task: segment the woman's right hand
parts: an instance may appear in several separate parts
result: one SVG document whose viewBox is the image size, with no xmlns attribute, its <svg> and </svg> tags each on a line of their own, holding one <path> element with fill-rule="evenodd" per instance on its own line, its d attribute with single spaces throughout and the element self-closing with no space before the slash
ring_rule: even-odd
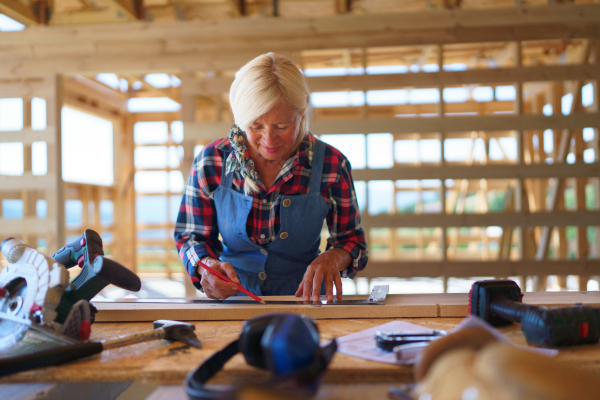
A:
<svg viewBox="0 0 600 400">
<path fill-rule="evenodd" d="M 237 285 L 223 280 L 204 268 L 200 265 L 197 266 L 197 271 L 201 278 L 200 282 L 207 297 L 214 299 L 225 299 L 239 293 L 240 291 Z M 210 257 L 206 257 L 201 260 L 201 262 L 235 282 L 239 283 L 240 282 L 232 265 L 229 263 L 219 261 Z"/>
</svg>

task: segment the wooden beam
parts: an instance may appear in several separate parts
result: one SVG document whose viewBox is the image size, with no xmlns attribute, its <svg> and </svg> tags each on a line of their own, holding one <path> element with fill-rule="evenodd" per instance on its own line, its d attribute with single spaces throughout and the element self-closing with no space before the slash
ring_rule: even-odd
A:
<svg viewBox="0 0 600 400">
<path fill-rule="evenodd" d="M 550 129 L 555 128 L 573 129 L 596 126 L 600 123 L 600 114 L 585 113 L 576 115 L 565 116 L 561 115 L 546 116 L 540 115 L 500 116 L 435 117 L 429 118 L 397 118 L 354 120 L 312 121 L 311 128 L 318 134 L 337 134 L 383 132 L 400 133 L 430 132 L 477 131 Z"/>
<path fill-rule="evenodd" d="M 246 7 L 245 0 L 227 0 L 230 5 L 235 17 L 239 18 L 245 16 L 246 16 Z"/>
<path fill-rule="evenodd" d="M 5 98 L 10 98 L 19 97 L 26 98 L 39 97 L 43 98 L 52 94 L 53 88 L 52 82 L 48 82 L 47 80 L 40 78 L 36 79 L 24 79 L 5 81 L 0 81 L 0 97 Z"/>
<path fill-rule="evenodd" d="M 514 261 L 470 261 L 464 260 L 458 261 L 421 261 L 417 262 L 403 261 L 378 261 L 370 260 L 367 268 L 359 273 L 359 277 L 373 278 L 382 277 L 397 277 L 401 278 L 418 277 L 438 277 L 442 276 L 463 277 L 537 275 L 600 275 L 600 260 L 566 260 L 537 262 L 532 260 Z"/>
<path fill-rule="evenodd" d="M 12 176 L 0 175 L 0 187 L 2 191 L 21 190 L 43 190 L 53 188 L 55 179 L 54 173 L 38 176 L 34 175 L 30 172 L 24 172 L 24 174 L 19 176 Z"/>
<path fill-rule="evenodd" d="M 548 226 L 593 226 L 600 225 L 600 211 L 578 211 L 576 212 L 567 212 L 509 213 L 467 214 L 449 214 L 445 215 L 435 214 L 411 214 L 407 213 L 375 215 L 363 214 L 361 223 L 364 228 L 390 227 L 395 228 L 420 227 L 485 227 L 489 226 L 512 227 L 521 226 L 525 227 Z"/>
<path fill-rule="evenodd" d="M 457 132 L 476 131 L 541 130 L 559 128 L 574 129 L 600 125 L 600 114 L 594 113 L 583 113 L 569 116 L 557 115 L 550 116 L 536 115 L 506 116 L 433 117 L 429 118 L 395 118 L 330 120 L 312 121 L 310 127 L 311 131 L 318 135 L 327 134 L 339 134 L 389 132 L 396 134 L 412 134 L 416 132 Z M 186 140 L 215 140 L 224 136 L 225 132 L 229 132 L 230 122 L 185 122 Z"/>
<path fill-rule="evenodd" d="M 512 165 L 477 165 L 471 166 L 463 165 L 427 166 L 422 165 L 417 167 L 409 166 L 396 166 L 389 169 L 353 169 L 352 174 L 354 180 L 368 180 L 433 179 L 521 179 L 562 177 L 564 178 L 577 177 L 593 178 L 600 175 L 600 167 L 599 163 L 585 164 L 579 164 L 554 165 L 542 164 Z"/>
<path fill-rule="evenodd" d="M 40 219 L 36 217 L 25 217 L 21 219 L 12 219 L 0 218 L 0 234 L 2 237 L 6 237 L 10 235 L 19 235 L 34 234 L 37 236 L 42 236 L 55 234 L 56 219 L 52 218 Z"/>
<path fill-rule="evenodd" d="M 595 65 L 583 64 L 585 65 L 547 66 L 523 67 L 488 69 L 476 69 L 464 71 L 445 71 L 433 73 L 408 73 L 404 74 L 356 75 L 317 77 L 306 77 L 311 92 L 328 91 L 389 89 L 407 87 L 425 87 L 473 84 L 492 84 L 557 81 L 570 80 L 592 80 L 600 78 L 600 71 Z M 233 77 L 221 77 L 194 81 L 187 87 L 181 90 L 191 94 L 212 94 L 228 92 L 233 81 Z"/>
<path fill-rule="evenodd" d="M 4 14 L 18 22 L 23 24 L 27 26 L 34 26 L 38 25 L 38 19 L 31 8 L 23 3 L 17 0 L 0 0 L 0 13 Z"/>
<path fill-rule="evenodd" d="M 45 130 L 34 130 L 29 127 L 25 127 L 20 131 L 4 131 L 0 132 L 0 143 L 21 142 L 24 144 L 30 145 L 34 142 L 45 142 L 49 144 L 54 144 L 56 139 L 56 127 L 52 126 L 47 126 Z"/>
<path fill-rule="evenodd" d="M 132 1 L 128 0 L 104 0 L 114 5 L 120 11 L 130 19 L 133 21 L 139 21 L 138 12 L 135 6 Z"/>
<path fill-rule="evenodd" d="M 44 29 L 32 29 L 19 32 L 4 32 L 0 51 L 1 62 L 0 77 L 47 72 L 75 73 L 82 72 L 120 72 L 202 70 L 236 69 L 261 52 L 274 51 L 286 54 L 294 51 L 310 49 L 373 47 L 504 41 L 600 37 L 600 5 L 592 4 L 555 7 L 527 7 L 486 10 L 448 10 L 417 13 L 402 13 L 355 15 L 350 13 L 321 18 L 275 19 L 257 26 L 254 20 L 242 19 L 233 24 L 226 20 L 200 24 L 190 21 L 157 24 L 137 23 L 79 27 L 76 31 L 69 27 L 57 27 L 51 31 Z M 78 48 L 77 57 L 59 56 L 56 51 Z M 56 54 L 39 55 L 50 50 Z"/>
</svg>

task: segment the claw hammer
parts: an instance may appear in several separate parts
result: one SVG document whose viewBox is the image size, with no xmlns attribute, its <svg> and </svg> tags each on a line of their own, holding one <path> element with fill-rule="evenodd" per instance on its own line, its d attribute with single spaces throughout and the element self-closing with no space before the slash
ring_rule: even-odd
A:
<svg viewBox="0 0 600 400">
<path fill-rule="evenodd" d="M 201 348 L 201 344 L 194 332 L 195 326 L 189 323 L 167 320 L 158 320 L 153 323 L 153 330 L 132 335 L 96 342 L 83 342 L 24 355 L 0 359 L 0 377 L 10 375 L 15 373 L 48 366 L 62 364 L 102 352 L 104 350 L 153 340 L 164 339 L 172 341 L 178 341 L 197 348 Z"/>
</svg>

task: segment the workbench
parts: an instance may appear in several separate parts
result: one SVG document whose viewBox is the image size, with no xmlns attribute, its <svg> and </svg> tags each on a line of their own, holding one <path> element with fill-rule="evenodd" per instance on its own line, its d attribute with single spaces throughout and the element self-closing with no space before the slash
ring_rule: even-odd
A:
<svg viewBox="0 0 600 400">
<path fill-rule="evenodd" d="M 127 382 L 138 381 L 150 385 L 161 385 L 159 389 L 149 397 L 153 400 L 166 399 L 173 400 L 186 399 L 181 384 L 186 373 L 215 352 L 237 338 L 244 321 L 238 320 L 191 321 L 195 324 L 197 334 L 203 345 L 203 349 L 194 349 L 179 343 L 168 343 L 164 341 L 153 341 L 105 351 L 99 355 L 66 365 L 25 372 L 1 379 L 0 383 L 63 382 Z M 393 384 L 412 382 L 412 368 L 373 362 L 338 353 L 334 357 L 325 376 L 323 386 L 317 398 L 364 398 L 366 392 L 383 396 Z M 433 329 L 451 330 L 464 316 L 415 318 L 408 317 L 384 318 L 329 318 L 317 320 L 322 342 L 377 326 L 395 320 L 407 321 Z M 242 355 L 238 354 L 210 382 L 222 384 L 260 379 L 267 376 L 266 372 L 258 370 L 247 365 Z M 600 345 L 591 345 L 561 349 L 558 359 L 598 373 L 600 380 Z M 91 340 L 101 340 L 152 329 L 152 322 L 98 322 L 93 325 Z M 550 303 L 560 304 L 563 300 L 579 295 L 588 299 L 587 304 L 600 305 L 600 293 L 595 292 L 562 294 L 536 294 Z M 498 328 L 517 344 L 526 344 L 518 323 Z M 442 300 L 447 296 L 455 308 L 467 301 L 467 294 L 457 295 L 430 295 Z M 393 302 L 402 297 L 408 300 L 413 296 L 418 299 L 421 295 L 397 295 L 391 296 Z M 173 319 L 173 313 L 163 313 L 162 318 Z M 362 306 L 363 310 L 382 306 Z M 26 337 L 21 343 L 25 346 L 30 338 Z M 322 306 L 335 310 L 339 306 Z M 102 305 L 98 316 L 102 316 Z M 564 304 L 574 304 L 565 300 Z M 317 309 L 309 307 L 303 310 Z"/>
</svg>

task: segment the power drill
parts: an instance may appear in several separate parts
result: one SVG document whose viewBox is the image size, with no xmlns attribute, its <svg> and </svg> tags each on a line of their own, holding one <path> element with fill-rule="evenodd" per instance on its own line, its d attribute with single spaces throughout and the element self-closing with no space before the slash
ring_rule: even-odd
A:
<svg viewBox="0 0 600 400">
<path fill-rule="evenodd" d="M 104 257 L 102 240 L 99 234 L 92 230 L 88 229 L 75 241 L 64 246 L 51 257 L 67 268 L 77 265 L 81 268 L 81 272 L 68 286 L 56 310 L 58 314 L 55 321 L 63 324 L 72 306 L 79 300 L 89 300 L 109 284 L 113 284 L 124 289 L 132 291 L 140 291 L 141 283 L 137 275 L 119 263 Z M 90 303 L 93 318 L 96 311 Z"/>
<path fill-rule="evenodd" d="M 600 338 L 600 309 L 584 305 L 575 305 L 570 307 L 552 308 L 522 304 L 523 295 L 516 282 L 508 280 L 485 280 L 474 283 L 469 294 L 469 314 L 477 316 L 495 326 L 508 324 L 512 322 L 520 322 L 522 330 L 529 344 L 547 347 L 557 347 L 597 343 Z"/>
</svg>

